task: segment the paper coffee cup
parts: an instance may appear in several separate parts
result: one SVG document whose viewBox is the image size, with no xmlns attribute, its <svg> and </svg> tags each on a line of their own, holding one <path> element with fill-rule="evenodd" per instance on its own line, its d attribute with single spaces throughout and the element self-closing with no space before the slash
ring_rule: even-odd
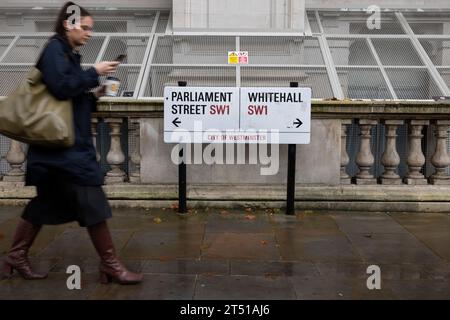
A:
<svg viewBox="0 0 450 320">
<path fill-rule="evenodd" d="M 120 81 L 118 78 L 112 77 L 107 77 L 105 84 L 106 88 L 105 95 L 108 96 L 113 97 L 117 97 L 119 93 Z"/>
</svg>

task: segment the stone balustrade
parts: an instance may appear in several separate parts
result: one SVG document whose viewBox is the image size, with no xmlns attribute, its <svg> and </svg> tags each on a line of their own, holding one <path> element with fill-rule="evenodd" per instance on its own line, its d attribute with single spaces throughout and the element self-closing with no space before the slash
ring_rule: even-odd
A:
<svg viewBox="0 0 450 320">
<path fill-rule="evenodd" d="M 447 169 L 450 164 L 450 158 L 448 152 L 448 131 L 450 124 L 450 104 L 427 101 L 314 101 L 312 109 L 312 128 L 311 145 L 299 147 L 298 157 L 313 160 L 300 162 L 297 183 L 308 184 L 350 185 L 450 185 L 450 177 Z M 99 103 L 99 112 L 95 114 L 92 120 L 92 128 L 94 144 L 98 150 L 100 139 L 108 149 L 97 153 L 97 160 L 106 164 L 105 177 L 105 184 L 139 183 L 152 183 L 152 177 L 167 175 L 169 180 L 176 176 L 176 172 L 167 163 L 170 149 L 163 142 L 162 122 L 163 110 L 162 99 L 129 100 L 125 99 L 105 99 Z M 3 182 L 23 182 L 25 177 L 24 164 L 26 160 L 26 146 L 16 141 L 11 141 L 5 159 L 10 168 L 0 179 Z M 193 169 L 198 180 L 205 178 L 208 182 L 227 183 L 227 175 L 211 171 L 197 172 Z M 275 183 L 284 181 L 285 169 L 281 168 L 279 178 L 243 182 L 260 182 Z M 154 153 L 164 153 L 167 160 L 149 161 L 148 155 Z M 407 140 L 399 141 L 399 128 L 407 126 Z M 108 128 L 108 134 L 101 134 L 97 129 L 101 122 Z M 350 143 L 349 128 L 358 133 L 357 139 Z M 399 143 L 403 143 L 407 152 L 402 158 L 398 151 Z M 382 140 L 383 149 L 373 149 L 375 139 Z M 242 180 L 246 179 L 241 164 L 236 174 Z M 374 136 L 374 129 L 378 126 L 383 129 L 383 135 Z M 407 172 L 403 174 L 398 173 L 400 164 L 407 168 Z M 351 175 L 348 168 L 353 165 L 358 169 Z M 374 174 L 375 165 L 384 169 L 377 174 Z M 122 142 L 132 141 L 130 151 Z M 425 169 L 427 165 L 434 169 L 428 174 Z M 349 156 L 349 148 L 355 149 L 353 156 Z M 424 148 L 430 155 L 427 159 Z M 304 175 L 310 180 L 301 180 Z M 284 152 L 280 146 L 280 155 Z"/>
</svg>

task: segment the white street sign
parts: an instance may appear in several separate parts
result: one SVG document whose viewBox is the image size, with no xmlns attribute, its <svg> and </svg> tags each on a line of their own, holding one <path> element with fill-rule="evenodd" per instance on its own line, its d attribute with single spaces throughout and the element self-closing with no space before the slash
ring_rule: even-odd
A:
<svg viewBox="0 0 450 320">
<path fill-rule="evenodd" d="M 280 143 L 287 144 L 310 144 L 310 138 L 311 98 L 311 88 L 241 88 L 240 95 L 240 130 L 246 130 L 253 129 L 258 130 L 263 129 L 272 130 L 278 130 L 279 134 Z"/>
<path fill-rule="evenodd" d="M 199 87 L 166 87 L 164 91 L 164 142 L 169 143 L 213 143 L 266 143 L 289 144 L 310 144 L 311 102 L 311 88 L 261 88 Z"/>
</svg>

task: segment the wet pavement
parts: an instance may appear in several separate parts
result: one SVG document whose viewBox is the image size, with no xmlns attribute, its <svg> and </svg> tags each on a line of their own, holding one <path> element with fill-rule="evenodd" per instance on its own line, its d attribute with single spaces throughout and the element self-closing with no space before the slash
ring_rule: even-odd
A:
<svg viewBox="0 0 450 320">
<path fill-rule="evenodd" d="M 323 212 L 300 211 L 294 216 L 287 216 L 278 210 L 257 210 L 250 208 L 239 210 L 222 210 L 214 209 L 192 210 L 186 216 L 180 216 L 171 208 L 159 209 L 114 209 L 114 218 L 109 221 L 116 247 L 125 264 L 134 270 L 144 272 L 144 283 L 135 286 L 103 285 L 98 283 L 98 259 L 85 229 L 74 223 L 57 226 L 45 226 L 32 248 L 30 257 L 33 265 L 40 271 L 50 271 L 49 278 L 42 281 L 25 281 L 15 274 L 13 278 L 0 281 L 0 299 L 103 299 L 226 300 L 245 299 L 278 300 L 313 299 L 450 299 L 450 214 Z M 2 259 L 9 245 L 22 207 L 0 207 L 0 254 Z M 69 265 L 79 265 L 82 271 L 81 290 L 69 290 L 66 285 L 67 277 L 66 270 Z M 381 289 L 368 290 L 367 284 L 369 265 L 379 265 L 381 273 Z"/>
</svg>

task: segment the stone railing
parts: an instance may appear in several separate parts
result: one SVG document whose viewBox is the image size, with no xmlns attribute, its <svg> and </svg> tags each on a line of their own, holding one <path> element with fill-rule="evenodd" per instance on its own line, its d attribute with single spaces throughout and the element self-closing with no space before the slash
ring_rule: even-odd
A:
<svg viewBox="0 0 450 320">
<path fill-rule="evenodd" d="M 450 184 L 450 177 L 447 173 L 447 168 L 450 164 L 450 158 L 448 154 L 448 129 L 450 125 L 450 104 L 428 101 L 313 101 L 312 112 L 312 128 L 311 145 L 298 147 L 299 166 L 296 179 L 299 184 L 356 185 L 425 185 L 429 184 L 440 185 Z M 109 126 L 109 137 L 100 137 L 108 140 L 109 150 L 103 153 L 103 158 L 98 152 L 97 159 L 102 160 L 108 167 L 105 178 L 105 184 L 120 184 L 124 183 L 139 184 L 147 184 L 176 183 L 177 172 L 176 166 L 169 162 L 169 150 L 163 141 L 162 121 L 163 113 L 163 100 L 155 98 L 139 100 L 120 99 L 102 100 L 99 104 L 99 112 L 93 115 L 92 126 L 94 145 L 99 140 L 97 127 L 101 121 Z M 194 172 L 191 180 L 195 183 L 281 183 L 285 181 L 285 171 L 281 171 L 276 177 L 250 179 L 243 167 L 222 169 L 207 169 L 204 164 L 202 173 Z M 25 146 L 12 140 L 5 158 L 10 167 L 0 181 L 20 183 L 24 181 Z M 403 159 L 403 165 L 407 167 L 407 172 L 400 176 L 397 170 L 402 161 L 397 149 L 398 142 L 397 129 L 401 126 L 407 126 L 407 157 Z M 373 141 L 372 128 L 380 124 L 384 129 L 385 135 L 376 137 L 384 140 L 384 151 L 376 158 L 372 149 Z M 359 132 L 359 145 L 352 145 L 358 151 L 354 157 L 348 155 L 348 132 L 350 127 Z M 124 150 L 122 135 L 134 141 L 132 150 Z M 375 177 L 372 169 L 377 165 L 382 165 L 385 171 Z M 432 149 L 428 164 L 422 146 Z M 352 161 L 357 170 L 356 174 L 349 175 L 348 168 Z M 435 172 L 426 175 L 423 169 L 426 164 Z M 286 156 L 280 148 L 280 167 Z M 424 129 L 428 129 L 431 134 L 424 138 Z M 129 132 L 123 131 L 125 121 Z M 375 158 L 381 159 L 379 164 L 375 163 Z M 124 167 L 130 168 L 127 173 Z"/>
</svg>

